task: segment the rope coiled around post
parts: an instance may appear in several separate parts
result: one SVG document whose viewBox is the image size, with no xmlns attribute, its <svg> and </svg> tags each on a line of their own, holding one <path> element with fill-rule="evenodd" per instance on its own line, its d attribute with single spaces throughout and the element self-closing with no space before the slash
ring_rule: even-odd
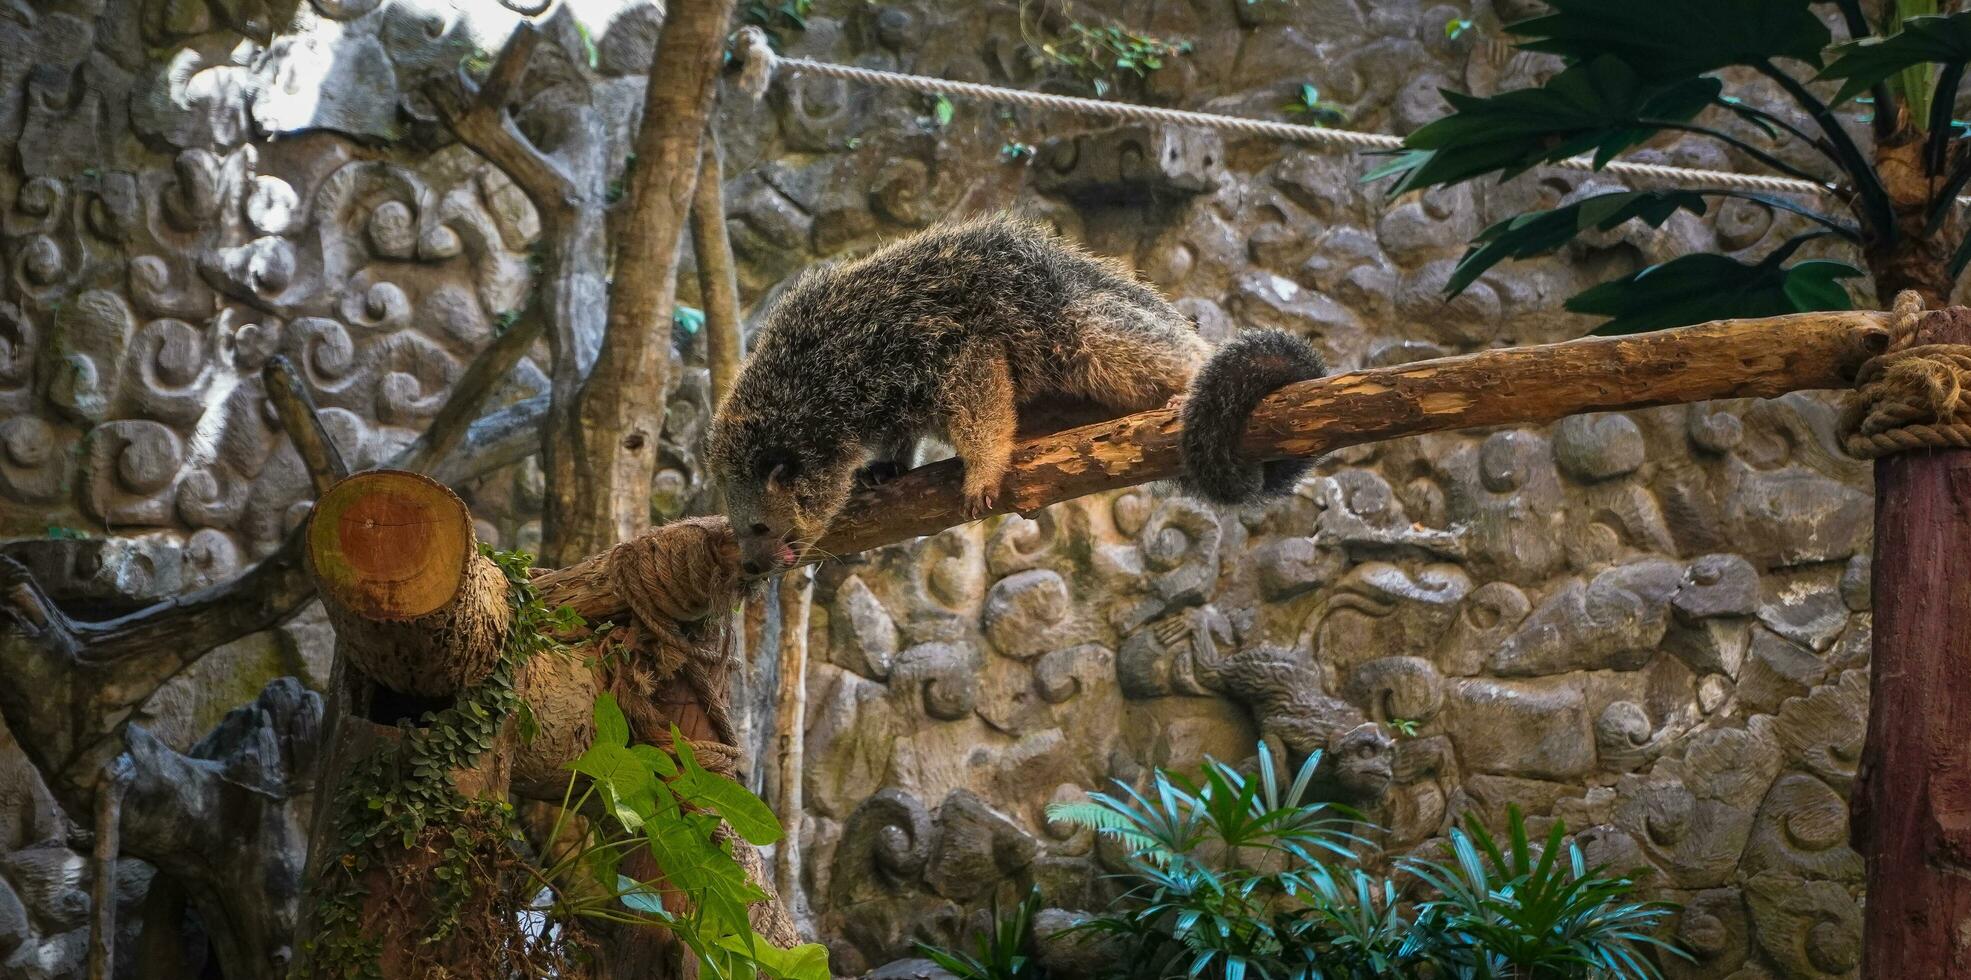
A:
<svg viewBox="0 0 1971 980">
<path fill-rule="evenodd" d="M 1971 378 L 1971 344 L 1915 344 L 1924 312 L 1921 299 L 1911 290 L 1898 295 L 1893 308 L 1889 349 L 1864 364 L 1857 378 L 1858 396 L 1844 419 L 1844 447 L 1853 457 L 1869 459 L 1917 449 L 1971 448 L 1971 398 L 1966 397 L 1966 381 Z"/>
</svg>

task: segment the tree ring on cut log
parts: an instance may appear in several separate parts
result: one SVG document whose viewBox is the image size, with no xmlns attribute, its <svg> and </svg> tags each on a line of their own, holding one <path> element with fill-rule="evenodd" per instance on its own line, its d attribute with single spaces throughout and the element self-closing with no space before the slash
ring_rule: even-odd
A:
<svg viewBox="0 0 1971 980">
<path fill-rule="evenodd" d="M 342 480 L 322 495 L 309 522 L 309 550 L 320 586 L 356 614 L 378 620 L 405 620 L 430 614 L 455 601 L 470 561 L 477 555 L 470 514 L 463 502 L 448 488 L 424 476 L 400 471 L 369 471 Z"/>
<path fill-rule="evenodd" d="M 350 476 L 327 489 L 307 525 L 306 550 L 326 611 L 349 662 L 384 688 L 424 698 L 447 698 L 483 680 L 494 667 L 513 616 L 506 578 L 497 565 L 479 553 L 468 508 L 448 488 L 424 476 L 401 471 L 377 470 Z"/>
</svg>

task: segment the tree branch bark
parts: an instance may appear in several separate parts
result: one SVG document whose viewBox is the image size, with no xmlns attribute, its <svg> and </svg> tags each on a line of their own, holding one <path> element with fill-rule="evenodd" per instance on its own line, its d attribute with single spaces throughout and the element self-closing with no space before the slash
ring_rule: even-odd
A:
<svg viewBox="0 0 1971 980">
<path fill-rule="evenodd" d="M 1861 365 L 1887 343 L 1887 312 L 1829 312 L 1747 320 L 1726 320 L 1638 335 L 1502 349 L 1331 376 L 1288 385 L 1263 400 L 1251 418 L 1242 447 L 1254 461 L 1315 456 L 1350 445 L 1434 432 L 1493 425 L 1543 423 L 1573 414 L 1742 397 L 1771 397 L 1801 389 L 1848 389 Z M 1170 478 L 1181 473 L 1180 420 L 1175 409 L 1161 408 L 1029 439 L 1016 446 L 996 513 L 1027 513 L 1080 496 Z M 857 553 L 965 524 L 961 464 L 954 459 L 919 467 L 873 489 L 858 491 L 805 563 Z M 594 558 L 539 575 L 542 590 L 564 589 L 607 573 Z M 590 588 L 583 615 L 595 620 L 625 613 L 605 593 Z"/>
<path fill-rule="evenodd" d="M 623 272 L 612 285 L 604 344 L 568 415 L 556 413 L 547 446 L 549 495 L 545 512 L 543 550 L 550 564 L 560 564 L 602 551 L 648 523 L 650 490 L 657 463 L 668 370 L 678 248 L 686 223 L 721 61 L 721 50 L 733 0 L 702 0 L 673 6 L 664 24 L 648 84 L 628 194 L 630 210 L 620 232 L 615 267 Z"/>
<path fill-rule="evenodd" d="M 736 270 L 727 230 L 723 198 L 720 143 L 715 132 L 707 135 L 691 211 L 691 234 L 705 318 L 707 359 L 713 409 L 721 404 L 738 372 L 743 350 Z"/>
<path fill-rule="evenodd" d="M 1794 390 L 1848 388 L 1861 364 L 1886 342 L 1887 313 L 1838 311 L 1749 320 L 1728 320 L 1638 335 L 1502 349 L 1330 376 L 1286 386 L 1265 399 L 1251 417 L 1241 449 L 1254 461 L 1317 456 L 1346 446 L 1438 431 L 1497 425 L 1545 423 L 1573 414 L 1740 397 L 1771 397 Z M 1176 477 L 1182 472 L 1179 414 L 1169 407 L 1030 439 L 1016 447 L 996 512 L 1030 513 L 1051 504 L 1096 492 Z M 960 521 L 962 468 L 954 459 L 919 468 L 853 497 L 810 559 L 854 553 L 938 531 Z"/>
<path fill-rule="evenodd" d="M 263 369 L 264 387 L 283 428 L 301 456 L 315 491 L 318 495 L 348 474 L 348 468 L 321 421 L 316 406 L 290 361 L 283 355 L 273 355 Z"/>
</svg>

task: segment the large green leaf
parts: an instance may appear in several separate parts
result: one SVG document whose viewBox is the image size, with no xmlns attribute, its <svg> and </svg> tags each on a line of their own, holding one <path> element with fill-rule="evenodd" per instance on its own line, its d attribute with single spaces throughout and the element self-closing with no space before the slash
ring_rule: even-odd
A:
<svg viewBox="0 0 1971 980">
<path fill-rule="evenodd" d="M 1732 65 L 1754 65 L 1776 58 L 1798 59 L 1816 65 L 1832 36 L 1806 0 L 1547 0 L 1551 13 L 1509 25 L 1506 30 L 1522 37 L 1521 48 L 1561 55 L 1579 63 L 1604 55 L 1619 58 L 1653 80 L 1680 80 Z"/>
<path fill-rule="evenodd" d="M 674 728 L 674 742 L 682 769 L 672 785 L 681 798 L 690 803 L 716 811 L 739 836 L 756 845 L 769 844 L 781 839 L 782 829 L 770 808 L 736 781 L 706 770 L 697 762 L 688 742 Z"/>
<path fill-rule="evenodd" d="M 784 980 L 830 980 L 826 946 L 809 942 L 784 950 L 762 941 L 749 945 L 742 936 L 725 936 L 718 941 L 720 946 L 754 961 L 772 976 Z"/>
<path fill-rule="evenodd" d="M 1523 259 L 1552 252 L 1588 229 L 1610 230 L 1632 219 L 1640 219 L 1652 227 L 1659 227 L 1681 209 L 1701 216 L 1708 209 L 1702 194 L 1694 191 L 1671 190 L 1663 191 L 1625 191 L 1597 195 L 1560 208 L 1521 214 L 1491 226 L 1479 234 L 1453 271 L 1445 291 L 1455 297 L 1491 267 L 1508 259 Z"/>
<path fill-rule="evenodd" d="M 1394 162 L 1364 179 L 1401 175 L 1391 193 L 1462 181 L 1494 171 L 1508 178 L 1537 165 L 1593 151 L 1597 168 L 1662 129 L 1661 122 L 1682 122 L 1694 117 L 1720 95 L 1721 83 L 1713 78 L 1691 78 L 1665 84 L 1647 82 L 1620 60 L 1604 57 L 1567 68 L 1539 88 L 1509 91 L 1485 99 L 1445 90 L 1453 112 L 1414 131 L 1404 140 L 1407 151 Z"/>
<path fill-rule="evenodd" d="M 1593 333 L 1605 335 L 1636 333 L 1720 319 L 1762 317 L 1818 310 L 1850 309 L 1850 297 L 1837 280 L 1861 276 L 1862 271 L 1839 261 L 1811 260 L 1783 267 L 1780 252 L 1756 265 L 1750 265 L 1719 254 L 1696 254 L 1684 256 L 1584 291 L 1566 302 L 1568 310 L 1612 318 Z"/>
<path fill-rule="evenodd" d="M 628 746 L 630 733 L 626 718 L 612 694 L 604 692 L 598 695 L 593 707 L 593 713 L 596 729 L 595 743 L 619 747 Z"/>
<path fill-rule="evenodd" d="M 1845 80 L 1834 102 L 1838 104 L 1864 92 L 1906 68 L 1931 63 L 1944 64 L 1971 61 L 1971 12 L 1941 16 L 1917 17 L 1904 21 L 1900 32 L 1888 37 L 1872 37 L 1844 44 L 1836 49 L 1837 58 L 1821 72 L 1820 77 Z"/>
</svg>

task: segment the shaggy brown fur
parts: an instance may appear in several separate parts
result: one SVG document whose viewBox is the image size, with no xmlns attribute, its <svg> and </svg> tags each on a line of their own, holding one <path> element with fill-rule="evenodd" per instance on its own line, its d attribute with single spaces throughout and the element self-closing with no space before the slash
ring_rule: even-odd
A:
<svg viewBox="0 0 1971 980">
<path fill-rule="evenodd" d="M 932 227 L 853 261 L 811 270 L 796 281 L 769 313 L 709 436 L 708 461 L 723 490 L 747 575 L 764 575 L 787 565 L 822 535 L 845 501 L 859 472 L 870 476 L 904 458 L 919 437 L 936 436 L 951 444 L 965 464 L 964 489 L 972 515 L 993 507 L 1022 416 L 1035 416 L 1064 402 L 1090 405 L 1107 419 L 1163 405 L 1185 392 L 1213 354 L 1190 320 L 1117 263 L 1099 258 L 1027 221 L 996 217 Z M 1243 416 L 1215 426 L 1237 438 Z"/>
</svg>

